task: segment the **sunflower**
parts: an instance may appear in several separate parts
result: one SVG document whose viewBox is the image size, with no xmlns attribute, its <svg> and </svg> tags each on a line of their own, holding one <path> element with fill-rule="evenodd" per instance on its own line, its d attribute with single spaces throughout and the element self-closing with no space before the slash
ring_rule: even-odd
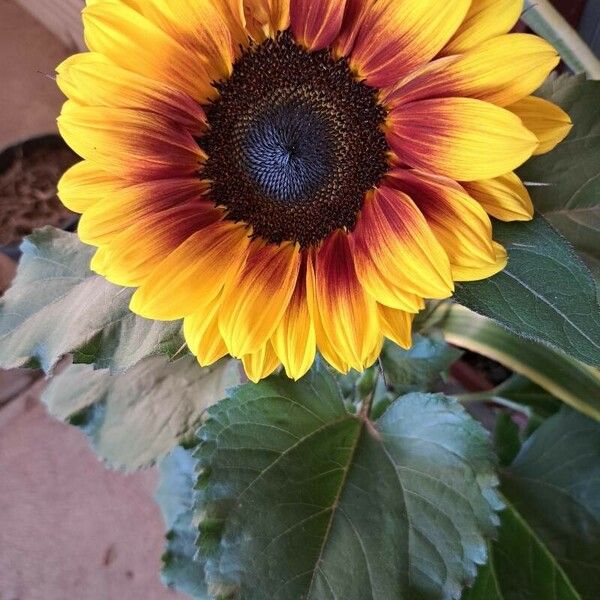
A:
<svg viewBox="0 0 600 600">
<path fill-rule="evenodd" d="M 318 350 L 338 371 L 361 370 L 375 362 L 385 336 L 404 347 L 410 346 L 412 317 L 424 307 L 424 300 L 452 296 L 454 282 L 484 279 L 502 270 L 507 260 L 505 249 L 493 240 L 489 215 L 505 221 L 530 219 L 534 215 L 530 197 L 514 170 L 535 153 L 547 152 L 568 134 L 571 120 L 559 107 L 531 95 L 560 60 L 552 46 L 534 35 L 509 34 L 522 9 L 522 0 L 89 0 L 83 14 L 88 52 L 73 56 L 58 67 L 58 84 L 68 99 L 57 122 L 64 138 L 84 160 L 65 173 L 58 190 L 65 206 L 82 214 L 78 232 L 82 241 L 97 247 L 91 268 L 117 285 L 135 287 L 130 309 L 145 318 L 183 321 L 186 341 L 203 366 L 229 354 L 242 360 L 250 380 L 260 380 L 281 365 L 295 380 L 307 372 Z"/>
</svg>

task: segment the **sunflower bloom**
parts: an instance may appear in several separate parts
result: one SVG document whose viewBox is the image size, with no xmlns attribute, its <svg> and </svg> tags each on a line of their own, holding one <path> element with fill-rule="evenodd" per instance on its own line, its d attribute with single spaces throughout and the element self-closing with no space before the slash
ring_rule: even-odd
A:
<svg viewBox="0 0 600 600">
<path fill-rule="evenodd" d="M 82 214 L 78 236 L 97 248 L 91 267 L 115 284 L 136 287 L 130 309 L 145 318 L 183 321 L 186 341 L 203 366 L 229 354 L 241 359 L 251 380 L 260 380 L 282 364 L 290 377 L 299 378 L 309 369 L 318 350 L 338 371 L 361 370 L 375 362 L 386 336 L 405 348 L 410 345 L 412 316 L 424 307 L 424 299 L 451 297 L 454 283 L 491 277 L 506 265 L 506 251 L 492 239 L 490 216 L 507 221 L 532 218 L 531 198 L 513 171 L 534 154 L 549 151 L 570 132 L 570 118 L 556 106 L 531 95 L 558 63 L 557 52 L 540 37 L 509 33 L 522 9 L 522 0 L 89 0 L 83 14 L 88 52 L 73 56 L 58 67 L 58 84 L 68 98 L 58 122 L 63 137 L 84 160 L 65 173 L 58 189 L 64 205 Z"/>
</svg>

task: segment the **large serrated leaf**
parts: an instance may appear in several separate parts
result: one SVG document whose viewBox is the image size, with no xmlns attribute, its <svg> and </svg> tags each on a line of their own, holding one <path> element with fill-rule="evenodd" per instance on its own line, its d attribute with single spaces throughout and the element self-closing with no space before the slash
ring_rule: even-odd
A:
<svg viewBox="0 0 600 600">
<path fill-rule="evenodd" d="M 509 256 L 508 266 L 502 272 L 493 277 L 481 281 L 456 284 L 455 301 L 477 312 L 495 320 L 511 331 L 523 337 L 539 341 L 559 349 L 579 360 L 595 366 L 600 365 L 600 307 L 598 303 L 596 286 L 591 274 L 566 241 L 542 218 L 538 216 L 532 221 L 524 223 L 494 223 L 494 237 L 507 248 Z"/>
<path fill-rule="evenodd" d="M 132 290 L 115 286 L 90 271 L 89 264 L 94 249 L 81 243 L 76 235 L 48 227 L 35 232 L 22 243 L 22 256 L 16 277 L 11 287 L 0 301 L 0 368 L 13 368 L 38 363 L 48 373 L 63 355 L 71 353 L 76 363 L 93 363 L 99 368 L 109 368 L 114 371 L 121 371 L 129 368 L 145 357 L 163 354 L 174 355 L 181 347 L 183 343 L 180 322 L 157 322 L 144 319 L 133 314 L 128 307 Z"/>
<path fill-rule="evenodd" d="M 476 565 L 486 561 L 485 537 L 493 534 L 499 502 L 495 490 L 496 481 L 487 434 L 457 403 L 440 395 L 414 393 L 396 400 L 376 422 L 348 412 L 332 376 L 319 365 L 297 384 L 277 375 L 255 386 L 243 386 L 209 411 L 209 418 L 199 431 L 200 443 L 195 453 L 201 469 L 197 510 L 200 522 L 199 552 L 204 559 L 209 587 L 218 597 L 264 600 L 393 598 L 419 600 L 459 598 L 464 584 L 474 578 Z"/>
<path fill-rule="evenodd" d="M 489 548 L 489 561 L 480 571 L 472 589 L 466 591 L 461 600 L 582 600 L 556 559 L 548 550 L 530 526 L 513 506 L 509 505 L 501 515 L 501 525 L 498 538 Z"/>
<path fill-rule="evenodd" d="M 208 368 L 201 368 L 193 357 L 187 356 L 171 363 L 166 357 L 151 357 L 143 360 L 123 374 L 111 374 L 106 370 L 95 370 L 89 365 L 72 365 L 52 379 L 41 397 L 52 415 L 83 428 L 99 456 L 112 466 L 127 469 L 135 469 L 147 466 L 179 444 L 192 437 L 205 410 L 226 395 L 226 389 L 239 383 L 239 363 L 226 359 Z"/>
<path fill-rule="evenodd" d="M 203 566 L 193 558 L 196 552 L 195 543 L 198 532 L 192 521 L 193 513 L 194 460 L 190 451 L 178 446 L 168 455 L 161 460 L 159 466 L 160 479 L 155 498 L 161 509 L 167 528 L 165 552 L 162 557 L 162 579 L 164 584 L 187 594 L 195 600 L 208 600 Z"/>
<path fill-rule="evenodd" d="M 570 409 L 563 408 L 560 412 L 542 424 L 524 446 L 512 465 L 502 474 L 502 488 L 505 495 L 528 523 L 532 530 L 562 568 L 583 600 L 597 600 L 600 596 L 600 424 Z"/>
<path fill-rule="evenodd" d="M 530 186 L 530 190 L 536 209 L 540 212 L 594 265 L 600 261 L 600 81 L 587 81 L 582 77 L 563 76 L 551 81 L 540 90 L 540 95 L 560 106 L 572 117 L 573 128 L 569 136 L 550 153 L 532 158 L 518 173 L 525 181 L 543 185 Z"/>
</svg>

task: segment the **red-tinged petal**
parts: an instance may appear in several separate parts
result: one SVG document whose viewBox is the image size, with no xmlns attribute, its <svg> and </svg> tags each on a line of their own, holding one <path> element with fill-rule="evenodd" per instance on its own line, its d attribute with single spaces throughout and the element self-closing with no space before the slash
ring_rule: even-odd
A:
<svg viewBox="0 0 600 600">
<path fill-rule="evenodd" d="M 436 239 L 427 222 L 411 198 L 401 191 L 391 186 L 394 182 L 387 182 L 366 199 L 356 227 L 351 237 L 356 268 L 361 283 L 378 302 L 415 313 L 423 307 L 423 298 L 445 298 L 451 295 L 453 286 L 449 261 L 444 249 Z M 404 305 L 399 301 L 406 297 Z"/>
<path fill-rule="evenodd" d="M 544 40 L 534 35 L 522 34 L 509 34 L 486 41 L 461 56 L 447 57 L 434 61 L 416 73 L 409 75 L 410 79 L 401 82 L 391 91 L 387 93 L 387 102 L 394 106 L 427 98 L 466 97 L 476 98 L 501 106 L 506 106 L 519 100 L 539 87 L 559 61 L 558 55 L 554 48 Z"/>
<path fill-rule="evenodd" d="M 146 318 L 162 320 L 176 320 L 193 313 L 214 301 L 225 285 L 237 272 L 245 259 L 248 246 L 248 232 L 244 226 L 224 219 L 212 224 L 191 236 L 156 267 L 146 281 L 133 295 L 130 305 L 132 311 Z"/>
<path fill-rule="evenodd" d="M 420 172 L 412 172 L 404 170 L 395 170 L 390 178 L 394 185 L 412 198 L 423 214 L 437 239 L 441 244 L 449 258 L 452 271 L 452 276 L 455 281 L 481 279 L 479 273 L 488 273 L 498 267 L 496 254 L 492 242 L 492 227 L 489 217 L 482 207 L 460 186 L 454 181 Z"/>
<path fill-rule="evenodd" d="M 523 124 L 520 119 L 507 110 L 483 101 L 469 98 L 441 98 L 410 103 L 392 111 L 390 118 L 390 130 L 387 136 L 388 142 L 401 161 L 413 167 L 461 181 L 470 181 L 492 178 L 510 171 L 521 165 L 531 156 L 538 146 L 538 140 Z"/>
<path fill-rule="evenodd" d="M 464 183 L 465 188 L 473 198 L 479 202 L 488 214 L 503 221 L 530 221 L 534 215 L 534 209 L 530 195 L 518 176 L 512 172 L 493 179 L 469 182 Z"/>
<path fill-rule="evenodd" d="M 186 342 L 190 350 L 197 358 L 201 366 L 209 366 L 227 354 L 227 348 L 219 331 L 218 324 L 218 317 L 221 304 L 221 299 L 219 296 L 215 301 L 192 314 L 185 317 L 184 322 L 184 334 Z"/>
<path fill-rule="evenodd" d="M 255 353 L 245 355 L 241 358 L 248 379 L 254 383 L 258 383 L 260 380 L 269 376 L 276 370 L 280 363 L 271 343 L 267 342 Z"/>
<path fill-rule="evenodd" d="M 356 38 L 351 56 L 351 66 L 372 86 L 381 88 L 393 85 L 405 74 L 430 60 L 440 51 L 455 32 L 465 16 L 470 4 L 471 0 L 447 0 L 441 3 L 437 0 L 377 0 L 364 18 L 359 32 Z"/>
<path fill-rule="evenodd" d="M 353 49 L 356 38 L 366 14 L 372 10 L 372 5 L 377 0 L 346 0 L 346 6 L 339 34 L 334 44 L 334 52 L 336 56 L 341 57 L 350 55 Z"/>
<path fill-rule="evenodd" d="M 390 308 L 383 305 L 378 305 L 378 311 L 382 330 L 385 337 L 391 340 L 404 349 L 409 349 L 412 345 L 412 325 L 414 314 L 399 310 Z"/>
<path fill-rule="evenodd" d="M 259 43 L 270 37 L 275 37 L 277 32 L 287 30 L 290 24 L 290 0 L 244 0 L 245 6 L 245 11 L 246 29 L 255 42 Z"/>
<path fill-rule="evenodd" d="M 103 0 L 87 6 L 83 12 L 84 27 L 86 44 L 91 51 L 103 54 L 119 66 L 157 81 L 163 81 L 186 93 L 197 101 L 202 102 L 215 97 L 216 91 L 211 83 L 212 79 L 205 66 L 205 58 L 199 49 L 185 47 L 138 11 L 151 5 L 146 2 L 140 5 L 144 8 L 137 10 L 117 0 Z"/>
<path fill-rule="evenodd" d="M 290 0 L 290 9 L 291 29 L 297 41 L 305 47 L 312 51 L 318 50 L 328 47 L 337 37 L 341 28 L 345 10 L 346 0 Z"/>
<path fill-rule="evenodd" d="M 301 265 L 293 295 L 283 317 L 276 329 L 271 340 L 276 353 L 284 366 L 288 377 L 298 381 L 310 368 L 314 361 L 316 352 L 316 338 L 313 315 L 314 311 L 315 277 L 311 253 L 305 252 L 302 257 Z"/>
<path fill-rule="evenodd" d="M 188 52 L 197 56 L 210 79 L 216 81 L 227 77 L 231 75 L 233 63 L 236 57 L 236 49 L 233 43 L 228 21 L 223 13 L 214 2 L 205 0 L 170 0 L 166 2 L 145 2 L 141 5 L 144 16 L 154 23 Z"/>
<path fill-rule="evenodd" d="M 63 175 L 58 184 L 58 195 L 61 201 L 66 207 L 75 212 L 82 213 L 103 199 L 108 198 L 124 189 L 130 184 L 126 181 L 118 178 L 111 174 L 101 170 L 94 164 L 88 161 L 82 161 L 67 170 Z"/>
<path fill-rule="evenodd" d="M 524 8 L 522 0 L 473 0 L 466 17 L 452 38 L 441 53 L 445 55 L 463 53 L 485 41 L 492 38 L 509 32 L 517 22 Z"/>
<path fill-rule="evenodd" d="M 79 236 L 84 242 L 95 245 L 106 243 L 114 236 L 135 223 L 182 204 L 193 204 L 201 208 L 204 203 L 203 196 L 207 186 L 199 179 L 191 178 L 157 180 L 131 185 L 103 198 L 103 202 L 98 202 L 85 211 L 79 223 L 78 232 Z"/>
<path fill-rule="evenodd" d="M 146 181 L 150 179 L 172 178 L 196 174 L 205 155 L 188 130 L 160 115 L 136 110 L 100 107 L 82 107 L 69 100 L 64 106 L 58 121 L 59 130 L 65 140 L 79 155 L 116 176 L 137 181 Z"/>
<path fill-rule="evenodd" d="M 133 109 L 154 112 L 181 125 L 197 134 L 204 130 L 206 123 L 206 116 L 200 105 L 189 96 L 163 82 L 158 82 L 115 65 L 106 57 L 100 54 L 91 52 L 71 56 L 57 67 L 57 83 L 65 95 L 78 104 L 85 106 L 95 106 Z"/>
<path fill-rule="evenodd" d="M 119 234 L 113 237 L 105 248 L 106 254 L 104 274 L 108 280 L 118 285 L 134 287 L 142 285 L 157 266 L 192 235 L 222 218 L 222 212 L 208 201 L 183 204 L 136 221 Z"/>
<path fill-rule="evenodd" d="M 375 350 L 381 341 L 381 336 L 375 300 L 368 294 L 361 284 L 356 273 L 348 236 L 342 230 L 331 234 L 319 249 L 316 260 L 316 305 L 320 319 L 319 324 L 327 341 L 326 347 L 334 349 L 334 366 L 338 368 L 347 365 L 360 371 L 372 364 L 372 358 Z M 324 352 L 324 356 L 329 360 L 328 353 Z"/>
<path fill-rule="evenodd" d="M 246 263 L 238 273 L 225 286 L 219 321 L 220 330 L 231 355 L 238 357 L 257 352 L 270 338 L 279 324 L 289 304 L 297 281 L 300 265 L 300 252 L 297 246 L 288 242 L 279 246 L 254 239 L 250 246 Z"/>
</svg>

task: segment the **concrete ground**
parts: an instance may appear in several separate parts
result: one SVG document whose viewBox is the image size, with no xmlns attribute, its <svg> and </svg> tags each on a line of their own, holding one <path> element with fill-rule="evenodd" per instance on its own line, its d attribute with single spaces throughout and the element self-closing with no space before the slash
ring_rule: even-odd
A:
<svg viewBox="0 0 600 600">
<path fill-rule="evenodd" d="M 80 431 L 50 419 L 38 398 L 44 383 L 39 373 L 22 371 L 0 372 L 0 600 L 184 600 L 183 596 L 163 587 L 159 579 L 160 557 L 163 547 L 164 524 L 152 497 L 156 481 L 155 470 L 129 475 L 108 471 L 97 460 Z M 46 76 L 70 51 L 12 0 L 0 0 L 0 149 L 29 137 L 55 131 L 55 122 L 62 100 L 54 82 Z M 0 295 L 12 277 L 16 265 L 0 253 Z"/>
</svg>

